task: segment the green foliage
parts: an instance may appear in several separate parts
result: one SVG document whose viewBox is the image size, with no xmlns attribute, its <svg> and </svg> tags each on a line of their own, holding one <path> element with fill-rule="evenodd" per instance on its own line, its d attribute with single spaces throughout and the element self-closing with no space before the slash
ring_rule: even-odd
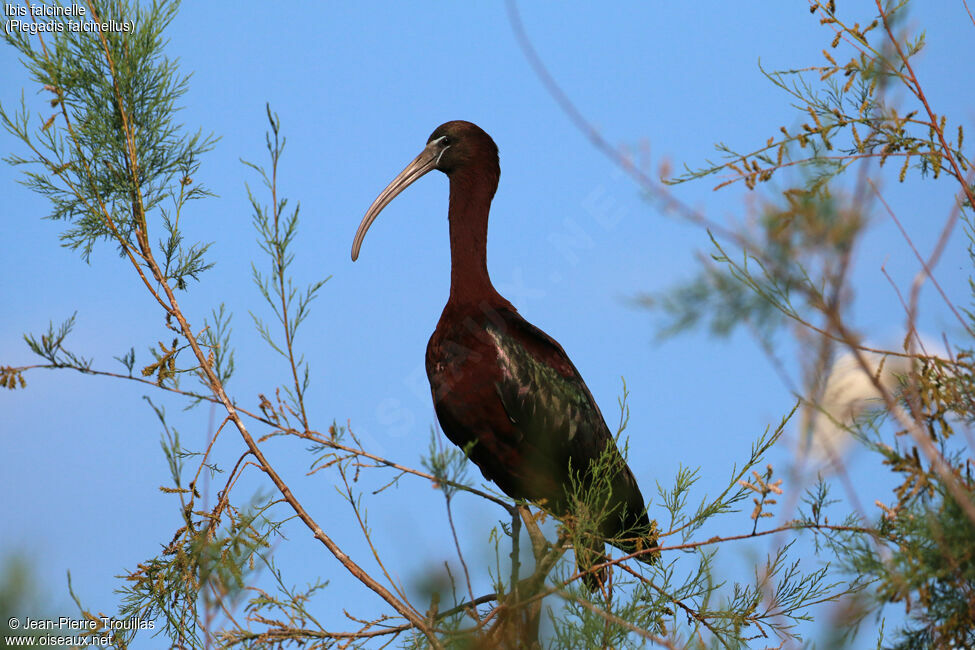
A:
<svg viewBox="0 0 975 650">
<path fill-rule="evenodd" d="M 896 631 L 894 648 L 965 647 L 975 644 L 975 545 L 975 520 L 960 507 L 945 478 L 936 471 L 932 463 L 925 462 L 907 430 L 896 431 L 891 445 L 881 432 L 879 419 L 862 422 L 861 439 L 893 473 L 897 481 L 887 504 L 878 502 L 884 513 L 877 527 L 887 547 L 881 552 L 867 539 L 856 540 L 837 554 L 849 572 L 873 581 L 877 603 L 903 605 L 908 623 Z M 975 503 L 975 486 L 970 459 L 971 437 L 962 443 L 955 431 L 973 423 L 972 399 L 975 389 L 970 349 L 958 352 L 954 362 L 924 358 L 919 365 L 915 383 L 909 384 L 905 402 L 917 410 L 916 414 L 924 426 L 924 432 L 937 446 L 938 456 L 948 464 L 951 479 L 957 482 L 971 503 Z"/>
<path fill-rule="evenodd" d="M 797 165 L 812 174 L 806 188 L 816 194 L 824 191 L 830 181 L 844 172 L 856 161 L 875 156 L 882 167 L 891 158 L 898 160 L 901 182 L 911 166 L 937 177 L 946 170 L 962 183 L 971 163 L 962 150 L 964 127 L 957 125 L 957 139 L 948 140 L 947 122 L 944 116 L 926 122 L 921 116 L 926 107 L 912 80 L 910 60 L 924 48 L 924 33 L 901 44 L 891 37 L 906 16 L 908 0 L 886 4 L 883 13 L 864 26 L 841 19 L 835 10 L 822 3 L 815 3 L 810 9 L 834 35 L 828 49 L 823 49 L 824 64 L 799 69 L 762 73 L 776 86 L 788 94 L 805 121 L 791 132 L 784 126 L 761 147 L 747 153 L 739 153 L 723 143 L 716 146 L 726 160 L 697 169 L 685 168 L 684 174 L 668 182 L 679 183 L 725 172 L 731 172 L 731 178 L 719 184 L 717 189 L 740 180 L 750 189 L 769 181 L 778 170 Z M 886 100 L 885 95 L 892 85 L 905 85 L 914 95 L 912 105 L 900 110 Z M 844 64 L 840 48 L 841 44 L 851 53 Z"/>
<path fill-rule="evenodd" d="M 759 233 L 743 233 L 739 241 L 743 249 L 739 255 L 730 254 L 726 245 L 709 232 L 714 251 L 696 277 L 658 295 L 642 297 L 643 304 L 664 314 L 659 334 L 670 337 L 708 320 L 710 333 L 725 337 L 740 327 L 747 327 L 762 341 L 768 340 L 788 324 L 814 322 L 819 314 L 835 304 L 845 281 L 851 252 L 866 223 L 859 208 L 824 189 L 792 188 L 781 193 L 781 201 L 764 205 L 758 225 Z"/>
<path fill-rule="evenodd" d="M 430 441 L 427 455 L 421 459 L 421 465 L 433 475 L 436 487 L 444 492 L 445 497 L 449 500 L 461 486 L 467 485 L 466 473 L 470 451 L 477 442 L 472 442 L 463 450 L 451 445 L 445 447 L 442 437 L 432 428 Z"/>
<path fill-rule="evenodd" d="M 748 324 L 753 326 L 764 335 L 773 333 L 782 324 L 782 318 L 774 303 L 768 300 L 766 296 L 776 295 L 782 298 L 788 298 L 787 288 L 771 284 L 761 285 L 761 291 L 755 291 L 738 280 L 741 276 L 736 265 L 732 265 L 722 247 L 715 241 L 716 252 L 712 256 L 713 264 L 709 264 L 695 277 L 658 295 L 645 295 L 640 298 L 641 305 L 662 313 L 662 322 L 658 332 L 659 337 L 670 337 L 692 328 L 709 319 L 708 328 L 713 335 L 723 337 L 730 335 L 737 327 Z M 750 258 L 743 256 L 742 264 L 747 266 Z M 787 304 L 780 300 L 777 304 Z"/>
<path fill-rule="evenodd" d="M 259 498 L 243 509 L 223 502 L 212 512 L 197 510 L 196 501 L 201 498 L 195 479 L 186 485 L 183 476 L 184 459 L 198 455 L 183 448 L 178 434 L 167 426 L 164 410 L 150 402 L 164 430 L 161 444 L 171 472 L 172 486 L 159 489 L 178 498 L 179 511 L 183 524 L 159 556 L 146 560 L 124 575 L 125 583 L 119 590 L 122 600 L 118 618 L 159 621 L 164 634 L 178 645 L 203 646 L 206 629 L 203 611 L 227 607 L 240 597 L 258 561 L 269 547 L 268 538 L 278 527 L 264 515 L 274 502 Z M 136 630 L 123 632 L 122 643 L 130 642 Z M 207 466 L 203 466 L 213 475 L 220 473 L 215 466 Z"/>
<path fill-rule="evenodd" d="M 326 628 L 316 619 L 310 607 L 317 593 L 328 586 L 327 582 L 318 581 L 302 587 L 287 584 L 280 569 L 276 566 L 273 560 L 262 555 L 261 560 L 274 580 L 275 592 L 257 590 L 258 594 L 250 599 L 247 606 L 248 613 L 262 622 L 267 628 L 258 632 L 241 629 L 230 629 L 220 632 L 220 641 L 228 647 L 271 647 L 283 645 L 287 642 L 313 646 L 329 638 Z"/>
<path fill-rule="evenodd" d="M 84 371 L 90 369 L 92 361 L 67 350 L 64 346 L 64 341 L 74 328 L 76 312 L 56 329 L 51 321 L 46 333 L 40 336 L 25 334 L 24 339 L 32 352 L 47 361 L 53 368 L 75 368 Z"/>
<path fill-rule="evenodd" d="M 975 565 L 975 526 L 939 484 L 940 495 L 912 499 L 890 515 L 883 526 L 898 543 L 890 558 L 884 559 L 862 547 L 855 549 L 848 558 L 851 570 L 875 578 L 877 597 L 881 602 L 902 603 L 909 612 L 908 622 L 898 635 L 897 648 L 939 647 L 971 647 L 975 642 Z M 969 479 L 967 486 L 970 491 L 973 485 Z"/>
<path fill-rule="evenodd" d="M 252 312 L 251 316 L 262 338 L 278 353 L 289 360 L 293 383 L 284 388 L 289 399 L 287 407 L 292 414 L 300 415 L 304 428 L 308 430 L 308 420 L 304 410 L 303 400 L 310 381 L 308 366 L 301 355 L 295 358 L 293 344 L 298 328 L 307 316 L 310 304 L 329 278 L 310 283 L 300 294 L 288 272 L 295 256 L 288 250 L 296 238 L 299 219 L 300 203 L 290 214 L 286 214 L 287 198 L 278 198 L 277 174 L 279 162 L 287 140 L 280 136 L 280 121 L 267 104 L 266 111 L 271 130 L 266 136 L 266 146 L 270 159 L 270 172 L 256 164 L 241 160 L 244 164 L 260 174 L 264 186 L 271 193 L 272 205 L 270 210 L 258 200 L 247 185 L 247 193 L 254 212 L 253 223 L 261 248 L 271 261 L 271 274 L 265 277 L 252 262 L 252 277 L 262 296 L 270 307 L 283 331 L 283 341 L 279 342 L 264 321 Z"/>
<path fill-rule="evenodd" d="M 658 490 L 663 506 L 669 514 L 669 534 L 681 534 L 682 543 L 686 543 L 711 519 L 719 515 L 738 512 L 738 505 L 745 500 L 751 490 L 744 484 L 743 479 L 760 464 L 771 448 L 780 440 L 798 405 L 780 421 L 775 430 L 767 429 L 752 445 L 748 460 L 739 468 L 736 463 L 731 470 L 731 478 L 726 487 L 716 498 L 710 498 L 705 494 L 695 511 L 688 511 L 688 501 L 692 488 L 699 479 L 699 470 L 681 467 L 678 471 L 672 488 L 667 488 L 658 482 Z"/>
<path fill-rule="evenodd" d="M 44 631 L 17 628 L 11 630 L 12 617 L 30 616 L 35 618 L 54 612 L 50 598 L 43 598 L 37 585 L 39 584 L 36 574 L 35 562 L 25 550 L 7 554 L 0 561 L 0 610 L 3 614 L 0 618 L 0 638 L 4 639 L 11 635 L 33 637 L 35 644 L 44 642 L 37 640 L 44 636 Z"/>
<path fill-rule="evenodd" d="M 222 302 L 220 307 L 211 311 L 211 320 L 206 321 L 206 326 L 201 339 L 205 346 L 210 350 L 214 371 L 222 384 L 226 385 L 235 369 L 234 352 L 230 345 L 230 325 L 231 315 L 225 310 L 225 306 Z"/>
<path fill-rule="evenodd" d="M 6 42 L 19 50 L 36 83 L 50 93 L 51 116 L 40 116 L 37 128 L 23 98 L 19 112 L 12 113 L 0 106 L 0 119 L 8 130 L 24 142 L 31 154 L 5 158 L 9 164 L 26 166 L 24 184 L 52 201 L 50 218 L 70 223 L 61 236 L 65 246 L 79 250 L 87 261 L 97 240 L 114 240 L 121 253 L 142 249 L 148 242 L 137 242 L 148 215 L 170 198 L 175 204 L 172 213 L 163 212 L 169 234 L 164 243 L 167 277 L 183 288 L 186 276 L 194 278 L 208 266 L 202 260 L 206 245 L 183 250 L 176 227 L 184 202 L 208 194 L 191 180 L 199 168 L 199 157 L 213 145 L 213 138 L 182 134 L 174 119 L 176 103 L 186 90 L 188 77 L 179 75 L 176 63 L 163 55 L 163 32 L 177 13 L 179 2 L 163 1 L 144 9 L 136 3 L 96 2 L 90 5 L 93 17 L 132 24 L 130 32 L 103 32 L 98 37 L 66 28 L 43 38 L 12 30 L 4 34 Z"/>
</svg>

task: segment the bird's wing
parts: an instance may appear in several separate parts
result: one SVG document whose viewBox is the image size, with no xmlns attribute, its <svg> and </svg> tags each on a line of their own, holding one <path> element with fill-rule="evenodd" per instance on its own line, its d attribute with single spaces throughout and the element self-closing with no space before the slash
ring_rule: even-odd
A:
<svg viewBox="0 0 975 650">
<path fill-rule="evenodd" d="M 591 465 L 602 455 L 607 467 L 611 484 L 610 505 L 615 512 L 611 519 L 625 518 L 630 527 L 645 518 L 643 501 L 636 481 L 618 450 L 602 415 L 582 377 L 558 343 L 516 314 L 504 319 L 504 328 L 495 323 L 487 328 L 496 344 L 501 376 L 494 386 L 511 423 L 538 456 L 534 463 L 540 471 L 550 473 L 553 480 L 545 483 L 563 486 L 570 486 L 570 465 L 574 474 L 589 487 L 588 473 Z M 569 504 L 560 502 L 564 495 L 544 495 L 553 501 L 554 510 L 564 510 Z"/>
<path fill-rule="evenodd" d="M 498 363 L 502 372 L 495 388 L 509 418 L 527 442 L 566 461 L 590 458 L 601 451 L 610 435 L 598 407 L 581 377 L 558 343 L 527 322 L 509 319 L 503 332 L 494 327 L 488 328 L 498 350 Z"/>
</svg>

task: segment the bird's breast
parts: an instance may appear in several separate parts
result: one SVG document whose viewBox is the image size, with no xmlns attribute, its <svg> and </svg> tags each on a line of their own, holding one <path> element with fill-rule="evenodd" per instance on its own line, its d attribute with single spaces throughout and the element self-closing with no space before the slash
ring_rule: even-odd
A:
<svg viewBox="0 0 975 650">
<path fill-rule="evenodd" d="M 426 368 L 435 405 L 443 401 L 458 402 L 471 402 L 493 394 L 501 372 L 498 362 L 498 351 L 492 339 L 474 326 L 466 327 L 461 324 L 441 323 L 429 341 L 426 354 Z"/>
</svg>

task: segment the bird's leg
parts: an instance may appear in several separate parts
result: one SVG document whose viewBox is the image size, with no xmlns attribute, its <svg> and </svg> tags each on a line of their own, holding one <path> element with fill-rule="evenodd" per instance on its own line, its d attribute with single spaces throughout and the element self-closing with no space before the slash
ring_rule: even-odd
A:
<svg viewBox="0 0 975 650">
<path fill-rule="evenodd" d="M 548 543 L 540 529 L 529 507 L 524 505 L 517 506 L 519 514 L 524 522 L 530 538 L 532 542 L 533 551 L 537 565 L 541 562 L 547 550 Z"/>
<path fill-rule="evenodd" d="M 512 562 L 511 573 L 511 588 L 516 592 L 519 578 L 520 564 L 520 541 L 521 521 L 518 510 L 512 510 L 512 525 L 511 529 L 512 545 L 512 549 L 511 558 Z"/>
<path fill-rule="evenodd" d="M 518 510 L 529 534 L 536 565 L 533 574 L 519 582 L 522 598 L 529 597 L 536 592 L 545 581 L 551 570 L 567 549 L 568 534 L 566 530 L 561 531 L 555 544 L 550 544 L 542 532 L 534 515 L 527 506 L 519 505 Z"/>
<path fill-rule="evenodd" d="M 533 599 L 553 563 L 547 556 L 551 555 L 548 543 L 540 529 L 530 509 L 524 505 L 518 505 L 517 510 L 512 513 L 512 558 L 511 591 L 506 604 L 506 611 L 500 619 L 497 633 L 501 645 L 507 647 L 532 648 L 540 647 L 538 637 L 541 607 L 541 599 Z M 528 532 L 536 562 L 536 567 L 532 576 L 523 580 L 519 580 L 520 564 L 520 534 L 522 520 Z"/>
</svg>

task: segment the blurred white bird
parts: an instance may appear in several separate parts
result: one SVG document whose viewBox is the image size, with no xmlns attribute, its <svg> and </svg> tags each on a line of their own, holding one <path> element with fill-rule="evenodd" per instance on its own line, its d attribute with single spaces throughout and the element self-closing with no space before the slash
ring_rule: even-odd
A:
<svg viewBox="0 0 975 650">
<path fill-rule="evenodd" d="M 829 462 L 843 457 L 852 440 L 848 430 L 859 416 L 871 409 L 883 409 L 885 405 L 876 383 L 880 384 L 885 391 L 896 394 L 899 388 L 900 378 L 907 375 L 911 369 L 912 359 L 908 357 L 886 355 L 874 352 L 861 352 L 869 373 L 864 370 L 853 353 L 849 352 L 837 358 L 830 369 L 822 397 L 818 405 L 806 407 L 805 421 L 812 424 L 804 429 L 812 432 L 808 455 L 815 462 Z"/>
</svg>

